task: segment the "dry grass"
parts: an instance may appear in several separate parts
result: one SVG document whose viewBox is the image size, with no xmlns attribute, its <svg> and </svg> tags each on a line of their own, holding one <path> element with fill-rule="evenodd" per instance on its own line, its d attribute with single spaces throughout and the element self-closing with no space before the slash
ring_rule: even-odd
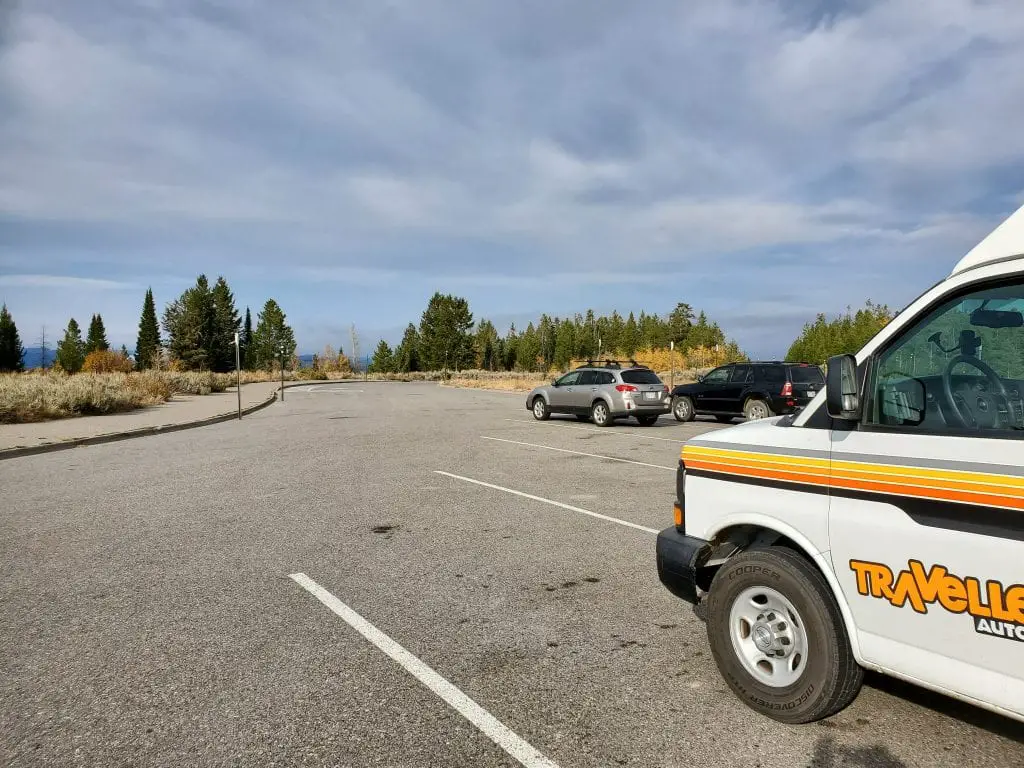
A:
<svg viewBox="0 0 1024 768">
<path fill-rule="evenodd" d="M 173 395 L 169 382 L 160 374 L 148 373 L 129 374 L 121 373 L 67 375 L 52 373 L 8 374 L 0 376 L 0 423 L 22 423 L 89 415 L 116 413 L 165 402 Z"/>
<path fill-rule="evenodd" d="M 548 379 L 499 376 L 491 378 L 467 378 L 459 376 L 454 376 L 444 384 L 455 387 L 503 391 L 510 392 L 527 392 L 542 384 L 548 383 Z"/>
<path fill-rule="evenodd" d="M 563 371 L 552 371 L 547 375 L 534 372 L 509 372 L 465 371 L 453 375 L 444 383 L 448 386 L 478 389 L 486 389 L 510 392 L 528 392 L 537 386 L 549 384 L 554 379 L 562 375 Z M 686 369 L 675 371 L 674 384 L 694 382 L 698 374 L 706 372 L 708 369 Z M 671 381 L 671 370 L 657 372 L 660 379 L 667 384 Z M 442 380 L 441 374 L 424 374 L 424 376 L 437 376 L 433 378 L 417 379 L 415 380 Z"/>
<path fill-rule="evenodd" d="M 235 374 L 203 372 L 152 371 L 125 373 L 82 373 L 71 375 L 55 371 L 0 375 L 0 423 L 27 423 L 81 416 L 119 413 L 166 402 L 174 395 L 205 395 L 223 391 L 235 385 Z M 281 372 L 242 371 L 242 384 L 278 380 Z M 285 380 L 294 380 L 294 374 L 286 370 Z"/>
</svg>

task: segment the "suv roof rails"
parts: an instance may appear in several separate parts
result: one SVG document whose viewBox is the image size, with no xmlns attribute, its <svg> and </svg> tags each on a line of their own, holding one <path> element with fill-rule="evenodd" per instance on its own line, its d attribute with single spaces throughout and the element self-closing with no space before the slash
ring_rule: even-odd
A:
<svg viewBox="0 0 1024 768">
<path fill-rule="evenodd" d="M 622 361 L 613 359 L 596 360 L 592 359 L 588 359 L 582 364 L 577 366 L 577 369 L 582 368 L 589 368 L 600 367 L 616 369 L 621 369 L 626 361 Z M 639 364 L 635 359 L 630 358 L 628 362 L 631 368 L 647 368 L 647 366 Z"/>
</svg>

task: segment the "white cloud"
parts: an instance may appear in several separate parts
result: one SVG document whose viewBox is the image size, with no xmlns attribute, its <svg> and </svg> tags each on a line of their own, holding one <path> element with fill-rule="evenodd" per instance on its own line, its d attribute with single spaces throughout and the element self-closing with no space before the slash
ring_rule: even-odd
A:
<svg viewBox="0 0 1024 768">
<path fill-rule="evenodd" d="M 0 287 L 36 289 L 52 289 L 56 288 L 67 289 L 102 290 L 121 290 L 138 288 L 137 284 L 112 280 L 62 275 L 28 274 L 8 274 L 0 276 Z"/>
<path fill-rule="evenodd" d="M 821 8 L 772 0 L 656 0 L 642 4 L 437 4 L 310 1 L 284 15 L 276 7 L 229 3 L 39 0 L 16 11 L 0 52 L 0 218 L 21 239 L 0 241 L 0 264 L 37 253 L 41 271 L 60 271 L 80 253 L 103 253 L 99 282 L 163 269 L 167 253 L 190 267 L 259 276 L 285 254 L 291 273 L 312 281 L 346 282 L 376 291 L 425 275 L 457 287 L 538 292 L 549 286 L 656 286 L 652 276 L 743 266 L 759 290 L 782 292 L 793 278 L 743 254 L 760 248 L 786 251 L 819 281 L 853 252 L 866 276 L 895 263 L 926 265 L 955 256 L 1007 212 L 1024 170 L 1024 72 L 1018 62 L 1024 36 L 1024 6 L 1014 0 L 935 0 L 924 13 L 916 0 L 874 0 Z"/>
</svg>

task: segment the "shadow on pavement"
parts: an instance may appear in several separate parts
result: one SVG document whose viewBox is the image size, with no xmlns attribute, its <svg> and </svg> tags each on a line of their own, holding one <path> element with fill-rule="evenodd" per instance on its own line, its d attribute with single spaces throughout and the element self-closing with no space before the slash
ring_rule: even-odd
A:
<svg viewBox="0 0 1024 768">
<path fill-rule="evenodd" d="M 1024 724 L 955 699 L 878 673 L 868 672 L 864 682 L 871 687 L 906 700 L 935 712 L 951 717 L 1004 738 L 1024 744 Z"/>
</svg>

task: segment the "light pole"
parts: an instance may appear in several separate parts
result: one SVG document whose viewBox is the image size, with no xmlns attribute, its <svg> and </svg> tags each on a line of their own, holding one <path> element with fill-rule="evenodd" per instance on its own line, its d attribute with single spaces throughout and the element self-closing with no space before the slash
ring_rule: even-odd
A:
<svg viewBox="0 0 1024 768">
<path fill-rule="evenodd" d="M 670 341 L 670 356 L 671 364 L 670 385 L 670 389 L 674 389 L 674 373 L 675 369 L 674 360 L 674 341 Z"/>
<path fill-rule="evenodd" d="M 235 355 L 236 369 L 236 385 L 238 408 L 238 419 L 241 420 L 242 416 L 240 374 L 240 336 L 238 332 L 234 332 Z"/>
<path fill-rule="evenodd" d="M 284 369 L 285 349 L 285 345 L 281 343 L 280 352 L 281 382 L 281 402 L 283 402 L 285 393 L 284 380 Z"/>
</svg>

